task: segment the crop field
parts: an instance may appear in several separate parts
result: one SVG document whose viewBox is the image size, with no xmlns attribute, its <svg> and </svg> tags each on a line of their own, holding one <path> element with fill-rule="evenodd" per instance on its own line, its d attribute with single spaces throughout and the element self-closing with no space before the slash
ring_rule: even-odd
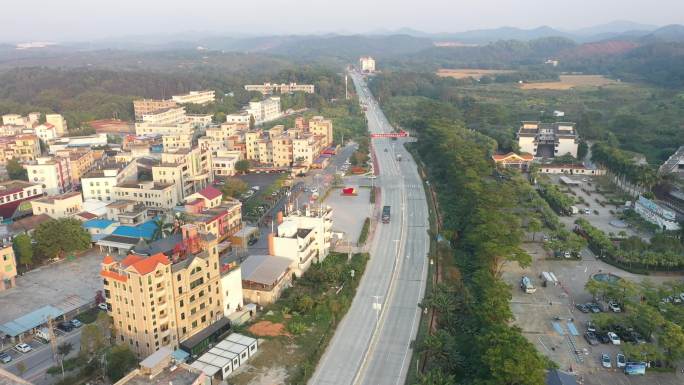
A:
<svg viewBox="0 0 684 385">
<path fill-rule="evenodd" d="M 502 70 L 480 69 L 441 69 L 437 71 L 437 76 L 444 77 L 449 77 L 459 79 L 471 78 L 478 79 L 482 78 L 484 76 L 493 76 L 498 74 L 511 73 L 516 71 L 508 70 Z"/>
<path fill-rule="evenodd" d="M 520 85 L 520 88 L 524 90 L 567 90 L 579 87 L 596 87 L 617 84 L 619 84 L 619 82 L 605 77 L 601 75 L 560 75 L 560 81 L 554 82 L 525 83 Z"/>
</svg>

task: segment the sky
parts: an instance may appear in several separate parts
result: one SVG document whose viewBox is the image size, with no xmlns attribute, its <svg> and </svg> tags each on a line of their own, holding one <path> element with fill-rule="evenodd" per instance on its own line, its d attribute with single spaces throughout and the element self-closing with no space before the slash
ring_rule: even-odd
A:
<svg viewBox="0 0 684 385">
<path fill-rule="evenodd" d="M 192 31 L 206 33 L 233 35 L 296 34 L 333 32 L 358 33 L 381 30 L 393 30 L 406 27 L 428 32 L 452 32 L 506 26 L 530 28 L 546 25 L 561 29 L 576 29 L 618 20 L 628 20 L 644 24 L 661 25 L 684 23 L 684 0 L 426 0 L 181 0 L 3 0 L 4 19 L 0 26 L 0 41 L 10 42 L 37 41 L 84 41 L 135 35 L 176 35 Z"/>
</svg>

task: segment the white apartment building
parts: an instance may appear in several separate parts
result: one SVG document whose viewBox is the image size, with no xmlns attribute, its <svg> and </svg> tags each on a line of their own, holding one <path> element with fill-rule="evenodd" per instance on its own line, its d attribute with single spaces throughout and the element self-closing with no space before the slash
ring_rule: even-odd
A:
<svg viewBox="0 0 684 385">
<path fill-rule="evenodd" d="M 86 174 L 81 178 L 81 182 L 83 197 L 85 201 L 93 199 L 105 202 L 115 201 L 114 188 L 117 184 L 136 182 L 137 180 L 138 169 L 136 161 L 131 162 L 117 163 L 108 163 Z"/>
<path fill-rule="evenodd" d="M 568 122 L 546 123 L 535 121 L 523 121 L 517 135 L 519 147 L 521 152 L 531 154 L 538 158 L 551 158 L 557 156 L 571 155 L 576 158 L 579 141 L 579 138 L 575 129 L 575 123 Z"/>
<path fill-rule="evenodd" d="M 72 187 L 71 180 L 71 172 L 68 158 L 58 157 L 38 157 L 35 164 L 28 164 L 24 166 L 27 171 L 29 181 L 41 184 L 47 195 L 58 195 L 70 191 Z"/>
<path fill-rule="evenodd" d="M 224 317 L 228 317 L 238 309 L 244 307 L 244 302 L 242 286 L 242 277 L 240 265 L 235 266 L 231 265 L 225 266 L 222 265 L 220 269 L 221 278 L 220 279 L 220 287 L 222 296 L 224 309 L 223 308 Z"/>
<path fill-rule="evenodd" d="M 291 83 L 287 84 L 283 83 L 279 84 L 266 83 L 259 85 L 245 85 L 244 87 L 246 91 L 256 92 L 260 92 L 264 95 L 268 95 L 276 93 L 287 93 L 302 92 L 312 94 L 315 92 L 315 88 L 313 84 L 303 84 Z"/>
<path fill-rule="evenodd" d="M 315 262 L 321 262 L 326 258 L 331 248 L 332 230 L 332 207 L 320 207 L 314 210 L 307 206 L 303 212 L 295 212 L 282 219 L 280 212 L 277 217 L 278 222 L 277 233 L 269 235 L 268 246 L 270 255 L 285 257 L 291 260 L 290 269 L 299 277 Z"/>
<path fill-rule="evenodd" d="M 58 137 L 62 137 L 67 133 L 68 129 L 67 123 L 63 116 L 59 114 L 46 114 L 46 123 L 53 125 L 55 128 L 57 138 Z"/>
<path fill-rule="evenodd" d="M 212 156 L 212 166 L 213 172 L 215 177 L 227 177 L 235 175 L 235 164 L 239 161 L 241 157 L 241 153 L 238 151 L 220 150 L 216 152 L 216 156 Z"/>
<path fill-rule="evenodd" d="M 250 102 L 246 110 L 254 118 L 256 126 L 264 123 L 275 120 L 283 116 L 283 114 L 281 110 L 280 97 L 270 97 L 261 101 L 254 102 Z"/>
<path fill-rule="evenodd" d="M 147 209 L 159 212 L 172 209 L 179 202 L 176 195 L 174 185 L 170 184 L 161 184 L 150 181 L 143 182 L 121 183 L 113 188 L 115 199 L 132 201 L 144 204 Z"/>
<path fill-rule="evenodd" d="M 176 123 L 183 122 L 187 120 L 186 112 L 184 107 L 171 107 L 166 109 L 157 110 L 146 113 L 142 115 L 142 121 L 152 124 L 159 125 L 171 125 Z"/>
<path fill-rule="evenodd" d="M 175 199 L 181 203 L 188 196 L 203 189 L 213 182 L 211 153 L 203 148 L 196 147 L 190 150 L 186 149 L 180 149 L 167 151 L 161 154 L 161 163 L 157 165 L 152 166 L 153 179 L 156 183 L 172 185 L 175 193 Z"/>
<path fill-rule="evenodd" d="M 250 113 L 246 111 L 243 111 L 233 114 L 226 115 L 226 123 L 231 124 L 242 124 L 249 125 L 250 121 Z"/>
<path fill-rule="evenodd" d="M 57 219 L 70 217 L 83 211 L 83 201 L 80 192 L 69 192 L 71 193 L 62 194 L 50 197 L 45 197 L 37 199 L 31 201 L 33 215 L 37 215 L 46 214 L 52 218 Z"/>
<path fill-rule="evenodd" d="M 211 103 L 215 101 L 215 91 L 211 90 L 205 90 L 203 91 L 190 91 L 189 93 L 181 95 L 176 95 L 172 96 L 172 100 L 180 104 L 204 104 Z"/>
<path fill-rule="evenodd" d="M 371 73 L 375 72 L 375 61 L 372 57 L 368 56 L 364 56 L 359 59 L 359 67 L 362 72 Z"/>
<path fill-rule="evenodd" d="M 49 123 L 44 123 L 46 124 L 41 124 L 35 127 L 34 130 L 35 135 L 39 137 L 42 140 L 46 142 L 54 139 L 58 137 L 56 127 Z"/>
</svg>

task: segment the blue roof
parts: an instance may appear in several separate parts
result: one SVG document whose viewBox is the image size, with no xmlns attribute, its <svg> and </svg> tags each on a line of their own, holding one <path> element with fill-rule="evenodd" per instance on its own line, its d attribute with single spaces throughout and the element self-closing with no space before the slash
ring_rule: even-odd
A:
<svg viewBox="0 0 684 385">
<path fill-rule="evenodd" d="M 184 362 L 185 362 L 190 355 L 190 354 L 180 349 L 176 349 L 171 355 L 174 360 L 179 363 Z"/>
<path fill-rule="evenodd" d="M 125 225 L 117 227 L 111 235 L 115 235 L 134 238 L 142 238 L 148 240 L 152 240 L 153 236 L 156 229 L 156 224 L 152 221 L 148 221 L 136 226 L 129 226 Z"/>
<path fill-rule="evenodd" d="M 31 330 L 47 322 L 48 318 L 57 318 L 65 313 L 61 310 L 51 305 L 47 305 L 14 320 L 1 325 L 0 326 L 0 331 L 10 336 L 14 337 Z"/>
<path fill-rule="evenodd" d="M 118 223 L 116 222 L 111 220 L 105 219 L 92 219 L 83 223 L 83 227 L 87 229 L 88 228 L 94 228 L 103 229 L 108 227 L 113 224 Z"/>
</svg>

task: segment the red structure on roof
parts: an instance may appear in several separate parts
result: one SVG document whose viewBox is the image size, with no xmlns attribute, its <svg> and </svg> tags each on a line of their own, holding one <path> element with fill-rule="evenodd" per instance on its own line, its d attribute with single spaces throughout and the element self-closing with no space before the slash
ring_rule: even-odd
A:
<svg viewBox="0 0 684 385">
<path fill-rule="evenodd" d="M 207 199 L 211 200 L 216 198 L 220 196 L 222 196 L 222 192 L 214 187 L 213 186 L 209 186 L 198 192 L 198 193 Z"/>
</svg>

